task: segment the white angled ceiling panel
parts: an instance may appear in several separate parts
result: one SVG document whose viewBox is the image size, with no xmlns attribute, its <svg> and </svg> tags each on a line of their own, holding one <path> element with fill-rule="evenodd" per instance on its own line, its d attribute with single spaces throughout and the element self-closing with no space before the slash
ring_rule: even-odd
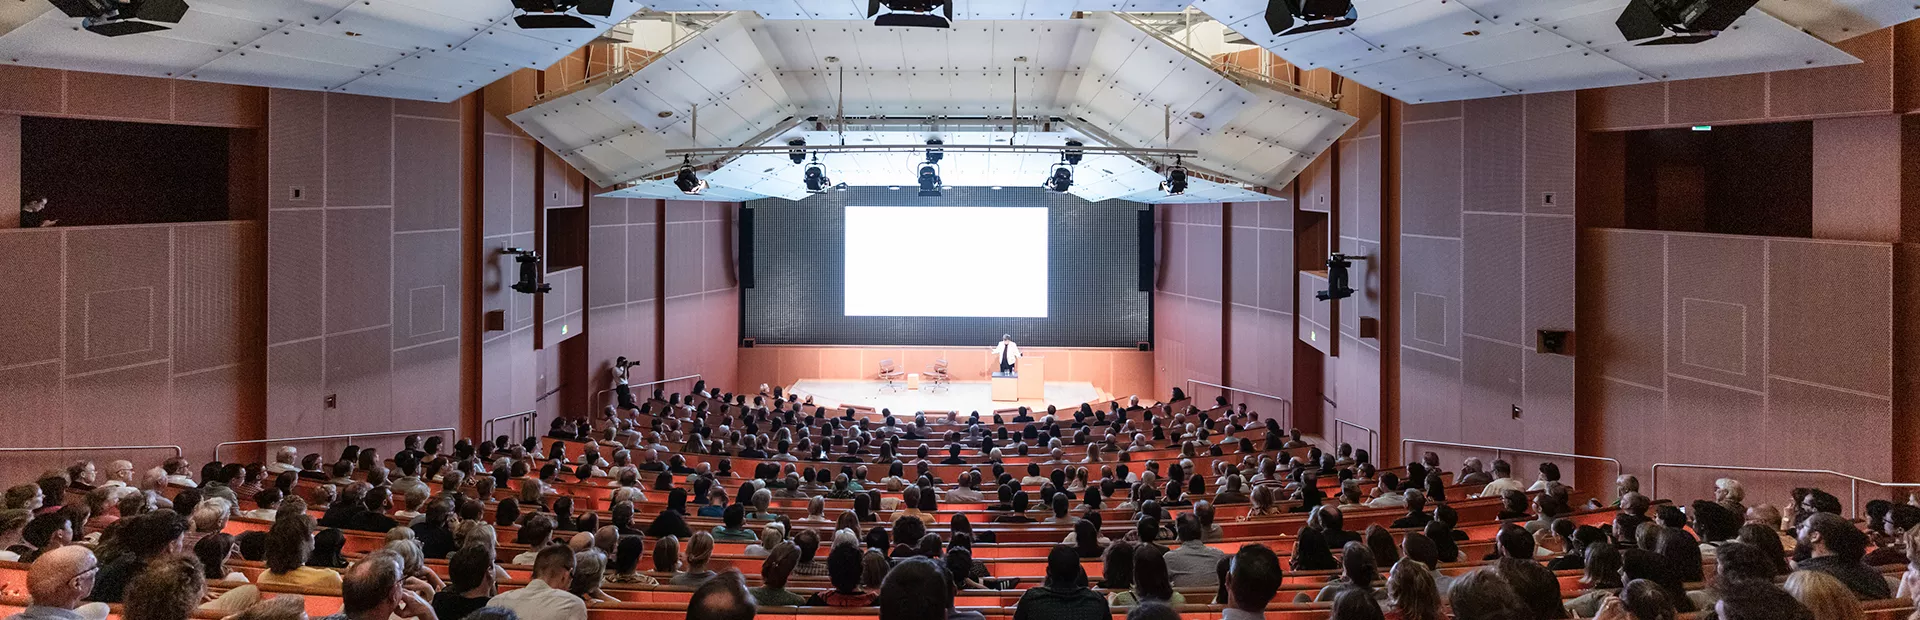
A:
<svg viewBox="0 0 1920 620">
<path fill-rule="evenodd" d="M 1766 0 L 1716 40 L 1696 45 L 1641 47 L 1625 42 L 1614 23 L 1628 0 L 1355 0 L 1359 21 L 1352 27 L 1285 37 L 1275 36 L 1264 23 L 1264 2 L 1253 0 L 1197 0 L 1194 5 L 1249 39 L 1302 68 L 1326 68 L 1373 89 L 1408 102 L 1432 102 L 1536 92 L 1560 91 L 1652 81 L 1744 74 L 1846 64 L 1858 61 L 1814 36 L 1836 40 L 1857 34 L 1858 27 L 1884 27 L 1920 16 L 1920 5 L 1872 0 Z"/>
<path fill-rule="evenodd" d="M 0 12 L 0 59 L 16 64 L 50 68 L 188 79 L 309 90 L 324 90 L 411 99 L 449 101 L 466 95 L 518 67 L 546 67 L 595 37 L 620 19 L 592 18 L 596 28 L 560 31 L 520 31 L 510 23 L 511 3 L 462 0 L 193 0 L 181 22 L 169 30 L 123 37 L 105 37 L 78 29 L 79 19 L 68 18 L 42 0 L 16 0 Z M 617 0 L 615 11 L 621 20 L 640 6 L 637 0 Z"/>
</svg>

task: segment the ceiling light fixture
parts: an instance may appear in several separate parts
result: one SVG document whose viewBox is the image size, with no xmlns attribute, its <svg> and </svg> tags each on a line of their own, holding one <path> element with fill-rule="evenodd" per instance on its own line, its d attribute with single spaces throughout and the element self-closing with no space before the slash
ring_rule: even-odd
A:
<svg viewBox="0 0 1920 620">
<path fill-rule="evenodd" d="M 804 182 L 808 192 L 816 194 L 825 192 L 832 188 L 832 182 L 828 177 L 823 164 L 816 157 L 814 160 L 807 165 L 804 174 Z"/>
<path fill-rule="evenodd" d="M 1042 184 L 1045 188 L 1055 192 L 1063 193 L 1068 191 L 1073 186 L 1073 170 L 1067 162 L 1063 162 L 1053 165 L 1049 178 Z"/>
<path fill-rule="evenodd" d="M 921 27 L 945 29 L 950 28 L 954 17 L 953 0 L 868 0 L 868 17 L 873 18 L 875 26 Z M 884 14 L 880 11 L 883 6 L 889 11 Z M 935 9 L 942 9 L 942 14 L 935 14 Z"/>
<path fill-rule="evenodd" d="M 512 0 L 513 6 L 523 13 L 514 17 L 517 25 L 523 29 L 549 29 L 596 28 L 595 24 L 573 13 L 610 18 L 615 0 Z"/>
<path fill-rule="evenodd" d="M 69 17 L 82 19 L 82 28 L 104 36 L 114 37 L 171 29 L 166 24 L 178 24 L 190 8 L 185 0 L 50 0 L 53 5 Z"/>
<path fill-rule="evenodd" d="M 676 176 L 674 183 L 679 190 L 688 195 L 700 195 L 709 187 L 706 180 L 697 176 L 689 156 L 683 161 L 683 165 Z"/>
<path fill-rule="evenodd" d="M 788 157 L 793 164 L 803 164 L 806 160 L 806 152 L 804 149 L 806 142 L 803 138 L 796 138 L 791 140 L 787 144 L 791 147 L 796 147 L 788 150 Z M 817 161 L 817 154 L 815 158 Z"/>
<path fill-rule="evenodd" d="M 1714 39 L 1757 4 L 1757 0 L 1631 0 L 1616 21 L 1616 27 L 1629 42 L 1650 39 L 1636 44 L 1641 46 L 1658 45 L 1696 44 Z"/>
<path fill-rule="evenodd" d="M 1171 196 L 1177 196 L 1184 195 L 1188 187 L 1188 173 L 1177 156 L 1174 165 L 1167 170 L 1165 180 L 1160 185 L 1160 190 Z"/>
<path fill-rule="evenodd" d="M 941 196 L 942 182 L 938 172 L 938 165 L 932 161 L 927 161 L 919 165 L 917 179 L 919 187 L 918 195 L 922 197 L 934 197 Z"/>
<path fill-rule="evenodd" d="M 1278 37 L 1347 27 L 1357 23 L 1357 15 L 1352 0 L 1269 0 L 1265 16 L 1271 32 Z M 1296 22 L 1302 22 L 1300 26 L 1295 27 Z"/>
</svg>

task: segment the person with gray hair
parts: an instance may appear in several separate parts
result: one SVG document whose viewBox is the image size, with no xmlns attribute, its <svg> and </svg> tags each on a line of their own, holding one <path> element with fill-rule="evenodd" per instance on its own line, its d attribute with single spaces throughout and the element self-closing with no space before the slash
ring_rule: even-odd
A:
<svg viewBox="0 0 1920 620">
<path fill-rule="evenodd" d="M 282 446 L 274 451 L 273 462 L 267 465 L 266 472 L 275 475 L 291 472 L 297 473 L 301 469 L 297 463 L 298 453 L 297 449 L 291 446 Z"/>
<path fill-rule="evenodd" d="M 438 620 L 431 605 L 419 595 L 403 587 L 405 577 L 402 566 L 403 558 L 387 548 L 370 552 L 342 575 L 342 612 L 324 620 L 386 620 L 394 616 L 417 620 Z"/>
<path fill-rule="evenodd" d="M 1457 477 L 1455 484 L 1463 487 L 1482 486 L 1490 483 L 1494 480 L 1493 476 L 1484 471 L 1481 459 L 1474 457 L 1468 457 L 1463 462 L 1462 469 Z"/>
<path fill-rule="evenodd" d="M 34 561 L 28 568 L 27 584 L 32 604 L 8 620 L 72 620 L 77 618 L 104 619 L 109 613 L 106 603 L 84 603 L 92 589 L 98 563 L 93 553 L 83 546 L 71 545 L 49 551 Z"/>
</svg>

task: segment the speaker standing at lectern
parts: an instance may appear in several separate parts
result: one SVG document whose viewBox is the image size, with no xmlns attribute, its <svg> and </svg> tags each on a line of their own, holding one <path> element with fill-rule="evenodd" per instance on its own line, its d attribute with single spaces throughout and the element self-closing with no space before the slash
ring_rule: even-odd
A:
<svg viewBox="0 0 1920 620">
<path fill-rule="evenodd" d="M 1016 343 L 1012 341 L 1010 335 L 1003 335 L 1003 339 L 995 346 L 994 355 L 999 361 L 1000 374 L 1012 374 L 1021 355 Z"/>
</svg>

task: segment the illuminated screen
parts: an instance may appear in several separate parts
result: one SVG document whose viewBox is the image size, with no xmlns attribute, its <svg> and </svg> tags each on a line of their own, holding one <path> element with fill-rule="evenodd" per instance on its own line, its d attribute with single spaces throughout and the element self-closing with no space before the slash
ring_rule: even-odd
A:
<svg viewBox="0 0 1920 620">
<path fill-rule="evenodd" d="M 1046 208 L 958 206 L 845 206 L 845 272 L 844 315 L 855 317 L 988 317 L 1041 318 L 1048 317 L 1048 212 Z"/>
</svg>

